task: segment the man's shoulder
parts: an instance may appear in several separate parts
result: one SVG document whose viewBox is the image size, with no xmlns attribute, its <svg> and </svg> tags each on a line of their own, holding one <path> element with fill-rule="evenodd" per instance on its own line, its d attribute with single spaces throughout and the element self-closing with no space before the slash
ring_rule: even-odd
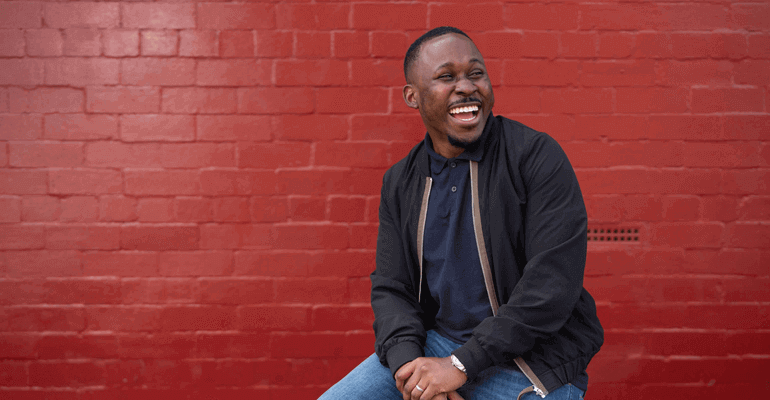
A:
<svg viewBox="0 0 770 400">
<path fill-rule="evenodd" d="M 384 183 L 387 184 L 391 181 L 401 181 L 417 167 L 418 159 L 420 155 L 424 150 L 425 143 L 424 140 L 414 145 L 407 155 L 398 161 L 387 170 L 384 177 Z"/>
<path fill-rule="evenodd" d="M 532 151 L 537 152 L 543 149 L 543 147 L 549 148 L 553 146 L 560 147 L 555 139 L 547 133 L 537 130 L 518 121 L 502 116 L 494 116 L 498 121 L 500 134 L 499 136 L 503 146 L 506 146 L 511 151 L 521 157 L 527 157 Z"/>
</svg>

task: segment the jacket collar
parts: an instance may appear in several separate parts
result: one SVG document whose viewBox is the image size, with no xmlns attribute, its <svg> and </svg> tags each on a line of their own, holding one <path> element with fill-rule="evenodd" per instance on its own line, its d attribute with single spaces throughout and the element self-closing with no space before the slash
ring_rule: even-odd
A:
<svg viewBox="0 0 770 400">
<path fill-rule="evenodd" d="M 481 162 L 487 150 L 493 142 L 493 138 L 497 136 L 499 123 L 491 110 L 482 134 L 472 146 L 464 151 L 458 158 L 466 159 Z M 431 176 L 429 148 L 432 153 L 432 142 L 427 132 L 422 144 L 423 148 L 418 156 L 418 160 L 417 164 L 424 176 Z"/>
</svg>

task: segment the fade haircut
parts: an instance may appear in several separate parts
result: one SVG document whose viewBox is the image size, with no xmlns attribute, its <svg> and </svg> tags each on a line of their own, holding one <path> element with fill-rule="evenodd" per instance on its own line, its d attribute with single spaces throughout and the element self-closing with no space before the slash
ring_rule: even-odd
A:
<svg viewBox="0 0 770 400">
<path fill-rule="evenodd" d="M 473 42 L 469 36 L 458 28 L 447 26 L 441 26 L 428 31 L 413 42 L 408 49 L 404 61 L 404 72 L 407 83 L 409 83 L 409 70 L 419 57 L 421 44 L 433 38 L 451 33 L 458 34 L 464 36 Z"/>
</svg>

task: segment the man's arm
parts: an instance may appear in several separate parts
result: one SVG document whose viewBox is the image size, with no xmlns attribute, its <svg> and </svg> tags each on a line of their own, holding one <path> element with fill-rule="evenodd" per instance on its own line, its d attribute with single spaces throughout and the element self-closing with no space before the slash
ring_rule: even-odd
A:
<svg viewBox="0 0 770 400">
<path fill-rule="evenodd" d="M 375 350 L 382 364 L 389 367 L 394 375 L 402 365 L 423 355 L 423 348 L 427 334 L 423 325 L 422 312 L 417 296 L 417 291 L 412 286 L 399 224 L 390 209 L 390 202 L 394 201 L 390 188 L 390 177 L 392 170 L 388 170 L 383 179 L 379 212 L 379 228 L 377 244 L 376 269 L 371 275 L 372 289 L 371 298 L 372 306 L 375 316 L 374 326 L 375 336 Z"/>
<path fill-rule="evenodd" d="M 566 155 L 556 141 L 543 134 L 535 137 L 525 154 L 520 168 L 526 189 L 527 196 L 526 209 L 523 216 L 525 229 L 524 248 L 527 262 L 523 269 L 523 273 L 506 303 L 500 306 L 497 316 L 487 318 L 474 330 L 472 338 L 454 353 L 465 366 L 470 380 L 488 366 L 504 363 L 529 351 L 539 339 L 547 338 L 558 331 L 569 318 L 581 293 L 585 263 L 587 242 L 586 234 L 587 220 L 585 208 L 577 179 Z M 496 268 L 506 268 L 503 260 L 496 260 Z"/>
</svg>

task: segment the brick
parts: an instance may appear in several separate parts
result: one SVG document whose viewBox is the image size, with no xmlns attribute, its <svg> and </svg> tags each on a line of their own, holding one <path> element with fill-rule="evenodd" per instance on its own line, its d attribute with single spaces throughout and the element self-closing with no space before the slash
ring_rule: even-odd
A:
<svg viewBox="0 0 770 400">
<path fill-rule="evenodd" d="M 102 196 L 99 201 L 100 215 L 100 221 L 110 222 L 119 221 L 131 221 L 136 220 L 136 201 L 135 199 L 118 196 Z"/>
<path fill-rule="evenodd" d="M 318 142 L 315 148 L 315 165 L 341 166 L 360 167 L 386 167 L 390 165 L 387 156 L 386 146 L 380 143 L 355 143 L 333 142 Z"/>
<path fill-rule="evenodd" d="M 420 140 L 424 137 L 425 133 L 421 118 L 417 115 L 410 116 L 390 115 L 386 115 L 380 116 L 376 115 L 358 116 L 354 115 L 352 119 L 352 133 L 351 138 L 354 140 L 406 140 L 416 142 Z"/>
<path fill-rule="evenodd" d="M 21 57 L 25 55 L 25 50 L 24 31 L 16 29 L 0 29 L 0 56 L 7 57 Z"/>
<path fill-rule="evenodd" d="M 408 36 L 403 32 L 371 32 L 371 55 L 377 58 L 383 57 L 403 59 L 403 58 L 410 43 L 407 42 Z M 369 40 L 367 39 L 364 43 L 362 39 L 362 46 L 365 42 L 367 46 L 362 49 L 366 52 L 362 55 L 368 55 L 368 44 Z M 395 63 L 401 60 L 393 60 Z M 335 51 L 337 46 L 335 41 Z"/>
<path fill-rule="evenodd" d="M 61 278 L 46 281 L 44 285 L 45 294 L 45 302 L 53 304 L 69 304 L 75 302 L 86 304 L 118 304 L 121 299 L 120 282 L 117 278 L 99 279 L 88 278 L 84 279 Z M 101 357 L 114 355 L 114 346 L 117 342 L 112 338 L 113 351 L 100 352 L 99 343 L 94 340 L 93 354 L 96 355 L 102 353 Z M 48 343 L 41 341 L 39 344 L 43 345 Z"/>
<path fill-rule="evenodd" d="M 696 33 L 673 33 L 670 35 L 671 41 L 672 53 L 674 57 L 678 59 L 697 58 L 707 58 L 709 54 L 709 45 L 708 47 L 709 38 L 706 34 Z"/>
<path fill-rule="evenodd" d="M 662 215 L 663 220 L 668 221 L 694 221 L 698 219 L 699 215 L 700 201 L 698 197 L 692 196 L 664 196 L 661 201 L 663 214 Z"/>
<path fill-rule="evenodd" d="M 514 113 L 535 113 L 539 112 L 541 108 L 540 101 L 540 89 L 536 87 L 502 87 L 495 90 L 495 96 L 496 100 L 495 113 L 502 115 Z"/>
<path fill-rule="evenodd" d="M 234 360 L 220 360 L 216 361 L 207 361 L 202 363 L 201 370 L 201 376 L 205 381 L 217 386 L 244 387 L 256 385 L 263 385 L 269 382 L 276 382 L 276 376 L 283 376 L 289 373 L 289 363 L 285 361 L 280 362 L 272 361 Z M 250 394 L 256 394 L 259 396 L 258 392 L 238 390 L 238 391 L 231 390 L 207 390 L 206 394 L 215 398 L 218 396 L 247 396 Z"/>
<path fill-rule="evenodd" d="M 761 138 L 761 133 L 766 132 L 770 125 L 770 117 L 762 115 L 729 115 L 724 117 L 724 138 L 730 140 L 757 140 Z"/>
<path fill-rule="evenodd" d="M 18 361 L 3 360 L 0 364 L 0 383 L 4 386 L 15 386 L 19 387 L 28 385 L 28 380 L 27 367 L 26 363 Z"/>
<path fill-rule="evenodd" d="M 87 252 L 82 256 L 83 264 L 83 275 L 88 276 L 106 276 L 133 277 L 142 276 L 144 277 L 157 276 L 158 266 L 158 255 L 153 252 L 125 251 L 109 252 Z"/>
<path fill-rule="evenodd" d="M 331 4 L 278 4 L 275 9 L 276 23 L 276 29 L 325 30 L 345 29 L 349 28 L 348 22 L 350 11 L 350 5 L 333 3 Z"/>
<path fill-rule="evenodd" d="M 751 279 L 726 279 L 722 282 L 725 292 L 726 301 L 731 302 L 744 302 L 767 301 L 768 295 L 765 289 L 770 281 L 768 278 L 755 278 Z M 735 240 L 744 246 L 749 244 L 739 239 Z"/>
<path fill-rule="evenodd" d="M 85 312 L 88 323 L 88 329 L 91 331 L 113 331 L 130 332 L 157 331 L 160 326 L 160 320 L 161 308 L 149 306 L 113 306 L 90 306 L 85 308 Z M 120 338 L 119 343 L 122 347 L 122 341 Z"/>
<path fill-rule="evenodd" d="M 167 168 L 194 168 L 217 167 L 235 167 L 235 147 L 231 144 L 190 143 L 188 144 L 163 144 L 160 149 L 161 161 L 160 165 Z"/>
<path fill-rule="evenodd" d="M 274 243 L 275 247 L 287 249 L 342 249 L 348 247 L 349 234 L 346 226 L 332 225 L 287 224 L 285 225 L 275 225 Z"/>
<path fill-rule="evenodd" d="M 20 198 L 16 197 L 0 197 L 0 223 L 15 222 L 21 222 L 21 202 Z"/>
<path fill-rule="evenodd" d="M 45 230 L 43 226 L 29 225 L 18 225 L 14 224 L 5 226 L 2 233 L 0 233 L 0 238 L 3 238 L 0 242 L 0 249 L 6 250 L 25 249 L 42 249 L 45 243 Z"/>
<path fill-rule="evenodd" d="M 52 170 L 48 172 L 48 178 L 49 182 L 48 187 L 49 192 L 53 194 L 112 194 L 122 192 L 123 180 L 122 175 L 119 171 L 94 169 L 70 169 L 68 170 Z"/>
<path fill-rule="evenodd" d="M 7 166 L 8 164 L 7 144 L 6 143 L 2 143 L 1 145 L 0 143 L 0 166 Z"/>
<path fill-rule="evenodd" d="M 118 3 L 48 3 L 43 6 L 43 15 L 47 26 L 53 28 L 115 28 L 119 26 L 120 20 L 120 12 Z"/>
<path fill-rule="evenodd" d="M 348 84 L 348 63 L 343 61 L 333 60 L 277 60 L 275 64 L 276 71 L 280 71 L 276 74 L 276 85 L 281 86 L 338 86 Z"/>
<path fill-rule="evenodd" d="M 89 140 L 112 139 L 117 137 L 118 124 L 118 120 L 115 116 L 80 114 L 52 114 L 44 116 L 44 122 L 45 129 L 43 133 L 43 138 L 50 140 Z M 90 103 L 91 87 L 87 92 L 87 98 Z M 91 109 L 93 106 L 89 103 L 86 108 Z"/>
<path fill-rule="evenodd" d="M 247 89 L 238 89 L 238 109 L 239 113 L 253 114 L 300 114 L 309 113 L 313 111 L 315 107 L 314 101 L 315 96 L 313 92 L 310 88 L 249 88 Z"/>
<path fill-rule="evenodd" d="M 730 85 L 732 79 L 734 66 L 731 62 L 724 60 L 694 60 L 690 61 L 668 61 L 658 64 L 658 79 L 668 85 Z"/>
<path fill-rule="evenodd" d="M 190 114 L 206 114 L 235 113 L 237 109 L 237 99 L 235 89 L 217 88 L 168 88 L 163 90 L 163 113 Z"/>
<path fill-rule="evenodd" d="M 639 114 L 660 113 L 683 113 L 688 111 L 688 105 L 690 98 L 690 91 L 683 88 L 618 88 L 616 91 L 616 110 L 621 113 Z"/>
<path fill-rule="evenodd" d="M 293 54 L 294 42 L 294 34 L 290 32 L 258 31 L 256 34 L 255 55 L 258 57 L 288 57 Z"/>
<path fill-rule="evenodd" d="M 265 248 L 271 245 L 272 241 L 272 230 L 270 225 L 266 224 L 230 223 L 223 223 L 219 224 L 206 224 L 200 226 L 200 248 L 205 249 L 215 249 L 217 250 L 224 249 L 261 248 Z"/>
<path fill-rule="evenodd" d="M 203 3 L 198 5 L 198 18 L 197 29 L 274 29 L 276 17 L 275 14 L 275 6 L 268 4 L 227 4 Z"/>
<path fill-rule="evenodd" d="M 355 3 L 352 8 L 353 29 L 370 30 L 419 30 L 426 29 L 428 20 L 427 13 L 427 5 L 421 4 L 361 4 Z"/>
<path fill-rule="evenodd" d="M 555 58 L 558 53 L 559 44 L 557 35 L 553 33 L 539 32 L 525 32 L 521 38 L 521 55 L 525 57 L 544 58 Z"/>
<path fill-rule="evenodd" d="M 155 31 L 141 31 L 140 41 L 141 55 L 144 56 L 173 56 L 177 54 L 178 40 L 178 36 L 176 31 L 166 30 L 159 30 Z"/>
<path fill-rule="evenodd" d="M 474 41 L 481 54 L 485 56 L 486 60 L 497 58 L 506 59 L 517 59 L 521 57 L 522 49 L 522 34 L 517 32 L 480 32 L 474 36 Z"/>
<path fill-rule="evenodd" d="M 79 385 L 88 386 L 92 386 L 104 384 L 104 365 L 100 363 L 96 363 L 89 361 L 77 362 L 67 361 L 65 362 L 33 362 L 29 367 L 29 380 L 31 385 L 44 387 L 49 386 L 62 387 Z"/>
<path fill-rule="evenodd" d="M 216 31 L 211 30 L 205 31 L 184 30 L 179 33 L 180 42 L 179 51 L 179 55 L 185 57 L 213 57 L 219 55 L 218 42 L 218 36 Z"/>
<path fill-rule="evenodd" d="M 350 294 L 350 298 L 351 302 L 356 303 L 356 302 L 363 303 L 370 302 L 371 296 L 371 282 L 369 278 L 359 278 L 355 279 L 350 279 L 348 282 L 348 289 Z"/>
<path fill-rule="evenodd" d="M 0 357 L 7 359 L 11 358 L 18 359 L 31 359 L 36 358 L 36 353 L 35 348 L 38 338 L 35 336 L 23 333 L 0 333 Z"/>
<path fill-rule="evenodd" d="M 70 85 L 75 87 L 90 85 L 103 85 L 117 84 L 120 69 L 118 60 L 95 58 L 62 58 L 45 62 L 45 83 L 51 85 Z"/>
<path fill-rule="evenodd" d="M 364 57 L 369 55 L 369 34 L 366 32 L 334 32 L 332 38 L 334 49 L 334 56 L 337 58 L 347 58 Z"/>
<path fill-rule="evenodd" d="M 352 357 L 366 357 L 371 354 L 371 347 L 367 348 L 365 352 L 362 346 L 351 346 L 350 338 L 352 334 L 332 333 L 318 333 L 314 332 L 310 333 L 277 332 L 272 334 L 270 343 L 271 355 L 274 354 L 278 357 L 283 357 L 306 358 L 311 357 L 320 358 L 345 356 Z M 318 346 L 318 343 L 324 343 L 324 346 Z"/>
<path fill-rule="evenodd" d="M 637 165 L 663 167 L 682 166 L 683 145 L 678 143 L 654 141 L 652 142 L 615 142 L 611 143 L 591 142 L 569 142 L 564 144 L 563 148 L 568 155 L 574 167 L 605 167 L 625 165 Z"/>
<path fill-rule="evenodd" d="M 269 141 L 272 137 L 273 130 L 271 124 L 271 118 L 264 116 L 237 116 L 233 115 L 209 116 L 202 115 L 197 117 L 197 126 L 198 140 L 211 141 Z"/>
<path fill-rule="evenodd" d="M 159 29 L 183 29 L 196 27 L 195 16 L 195 4 L 140 3 L 135 4 L 122 4 L 122 23 L 123 27 L 131 28 L 150 29 L 154 28 Z"/>
<path fill-rule="evenodd" d="M 308 266 L 311 262 L 311 258 L 310 253 L 302 251 L 293 251 L 289 252 L 281 250 L 281 252 L 273 253 L 262 251 L 237 251 L 235 255 L 235 264 L 234 275 L 239 276 L 287 277 L 302 277 L 307 275 L 308 270 Z"/>
<path fill-rule="evenodd" d="M 506 61 L 504 64 L 504 73 L 506 86 L 567 86 L 576 84 L 578 80 L 578 73 L 579 63 L 576 61 L 558 61 L 536 60 L 520 60 L 516 61 Z"/>
<path fill-rule="evenodd" d="M 279 179 L 274 171 L 241 171 L 219 170 L 202 170 L 200 178 L 202 194 L 210 196 L 221 195 L 270 195 L 285 191 L 285 183 Z"/>
<path fill-rule="evenodd" d="M 179 278 L 175 279 L 143 278 L 129 278 L 122 280 L 122 300 L 124 304 L 189 304 L 194 302 L 193 287 L 195 283 L 190 279 Z"/>
<path fill-rule="evenodd" d="M 195 121 L 194 117 L 186 115 L 125 115 L 120 118 L 121 130 L 121 138 L 126 141 L 190 141 L 194 139 L 195 131 Z"/>
<path fill-rule="evenodd" d="M 770 84 L 770 72 L 767 71 L 770 69 L 770 61 L 752 60 L 743 60 L 735 66 L 735 81 L 739 84 L 747 84 L 759 86 Z"/>
<path fill-rule="evenodd" d="M 213 214 L 213 221 L 220 222 L 246 222 L 250 221 L 250 216 L 249 199 L 245 197 L 221 197 L 214 200 L 212 208 Z"/>
<path fill-rule="evenodd" d="M 164 155 L 161 147 L 158 143 L 136 144 L 128 144 L 120 142 L 108 141 L 110 142 L 100 141 L 98 142 L 88 143 L 85 148 L 86 165 L 94 167 L 140 167 L 144 168 L 159 167 L 163 166 L 165 162 L 174 160 L 163 160 Z"/>
<path fill-rule="evenodd" d="M 269 334 L 261 332 L 227 333 L 213 333 L 208 332 L 196 334 L 196 356 L 203 358 L 258 358 L 268 356 Z"/>
<path fill-rule="evenodd" d="M 45 63 L 43 60 L 35 59 L 0 59 L 0 70 L 5 71 L 0 76 L 0 85 L 40 85 L 44 83 Z"/>
<path fill-rule="evenodd" d="M 770 18 L 770 7 L 766 4 L 736 4 L 730 8 L 729 20 L 730 26 L 736 29 L 743 29 L 751 31 L 762 31 L 767 32 L 768 28 L 767 22 Z"/>
<path fill-rule="evenodd" d="M 322 115 L 317 115 L 277 116 L 275 120 L 275 130 L 277 139 L 286 140 L 299 140 L 308 141 L 331 140 L 339 140 L 346 139 L 348 134 L 348 123 L 346 118 L 342 116 Z M 321 130 L 316 130 L 320 126 L 324 128 Z"/>
<path fill-rule="evenodd" d="M 764 110 L 763 91 L 759 89 L 726 88 L 722 89 L 692 89 L 692 106 L 693 112 L 700 113 L 727 112 L 760 112 Z"/>
<path fill-rule="evenodd" d="M 597 49 L 599 58 L 607 58 L 611 59 L 628 58 L 635 49 L 636 35 L 625 33 L 607 32 L 599 35 Z"/>
<path fill-rule="evenodd" d="M 0 172 L 0 194 L 22 195 L 23 194 L 43 194 L 47 193 L 48 175 L 45 171 L 16 169 L 11 170 L 3 169 Z"/>
<path fill-rule="evenodd" d="M 294 56 L 301 58 L 327 58 L 331 56 L 331 34 L 326 32 L 297 32 L 296 35 Z"/>
<path fill-rule="evenodd" d="M 20 2 L 13 1 L 11 2 L 3 2 L 0 6 L 0 28 L 40 28 L 42 23 L 41 16 L 41 4 L 36 2 Z"/>
<path fill-rule="evenodd" d="M 195 84 L 195 60 L 172 58 L 168 59 L 156 58 L 133 58 L 121 60 L 121 83 L 129 85 L 166 86 L 188 86 Z"/>
<path fill-rule="evenodd" d="M 382 89 L 372 88 L 320 88 L 317 93 L 317 109 L 319 113 L 378 113 L 387 112 L 388 104 L 388 93 Z"/>
<path fill-rule="evenodd" d="M 61 213 L 59 219 L 62 222 L 94 222 L 98 221 L 99 213 L 99 208 L 98 201 L 95 197 L 85 196 L 73 196 L 60 201 Z"/>
<path fill-rule="evenodd" d="M 271 65 L 265 62 L 257 60 L 202 60 L 198 62 L 196 81 L 198 85 L 205 86 L 246 86 L 269 85 L 272 79 Z"/>
<path fill-rule="evenodd" d="M 80 249 L 85 250 L 89 249 L 100 250 L 116 250 L 119 246 L 119 228 L 111 226 L 85 225 L 52 225 L 46 227 L 46 249 Z"/>
<path fill-rule="evenodd" d="M 160 109 L 160 94 L 158 88 L 151 87 L 101 86 L 90 86 L 86 88 L 86 108 L 89 112 L 96 113 L 157 113 Z"/>
<path fill-rule="evenodd" d="M 68 88 L 41 88 L 28 91 L 22 89 L 12 88 L 9 90 L 10 102 L 10 111 L 13 113 L 25 113 L 29 112 L 38 113 L 47 113 L 60 112 L 64 113 L 83 112 L 84 95 L 82 91 Z"/>
<path fill-rule="evenodd" d="M 686 166 L 701 167 L 726 167 L 730 168 L 741 167 L 757 167 L 763 165 L 757 146 L 744 142 L 704 142 L 702 143 L 689 143 L 684 148 L 684 160 Z"/>
<path fill-rule="evenodd" d="M 293 196 L 289 198 L 289 215 L 293 221 L 322 221 L 326 219 L 326 202 L 324 198 L 307 196 Z"/>
<path fill-rule="evenodd" d="M 621 61 L 601 62 L 584 62 L 581 67 L 581 75 L 580 80 L 581 84 L 592 87 L 599 86 L 652 86 L 656 81 L 656 71 L 655 64 L 650 61 Z"/>
<path fill-rule="evenodd" d="M 748 56 L 752 58 L 765 59 L 770 59 L 770 34 L 763 34 L 752 34 L 747 36 L 748 44 Z"/>
<path fill-rule="evenodd" d="M 78 252 L 70 250 L 59 251 L 41 250 L 25 250 L 21 251 L 9 251 L 5 252 L 5 265 L 4 274 L 11 278 L 28 279 L 39 277 L 76 277 L 82 275 L 82 270 L 80 254 Z M 43 235 L 40 230 L 31 230 L 26 233 L 31 235 L 30 240 L 38 240 L 43 239 Z M 46 290 L 36 294 L 45 294 Z"/>
<path fill-rule="evenodd" d="M 85 327 L 85 314 L 82 307 L 64 306 L 19 306 L 21 307 L 4 308 L 0 313 L 4 314 L 3 323 L 0 323 L 0 330 L 9 332 L 52 331 L 82 331 Z"/>
<path fill-rule="evenodd" d="M 78 358 L 113 358 L 117 356 L 117 352 L 118 342 L 117 337 L 111 334 L 86 334 L 82 336 L 63 334 L 41 336 L 36 345 L 36 349 L 41 359 L 61 359 L 59 360 Z M 80 283 L 86 282 L 96 284 L 110 282 L 117 282 L 117 279 L 112 281 L 80 281 Z M 59 284 L 69 283 L 74 281 L 69 280 L 56 282 Z"/>
<path fill-rule="evenodd" d="M 310 314 L 308 306 L 298 306 L 280 305 L 281 306 L 268 305 L 264 306 L 245 306 L 239 308 L 239 328 L 246 331 L 253 330 L 306 330 L 309 326 Z"/>
<path fill-rule="evenodd" d="M 372 250 L 376 249 L 376 245 L 378 233 L 378 226 L 374 224 L 363 225 L 357 224 L 351 226 L 351 235 L 350 248 L 359 249 L 368 249 Z"/>
<path fill-rule="evenodd" d="M 164 251 L 159 254 L 159 266 L 158 268 L 160 276 L 184 277 L 191 276 L 218 276 L 229 275 L 233 269 L 234 261 L 233 253 L 228 251 L 186 251 L 182 252 Z"/>
<path fill-rule="evenodd" d="M 168 222 L 173 220 L 174 216 L 174 204 L 172 199 L 162 198 L 150 198 L 146 199 L 139 199 L 137 205 L 138 222 Z"/>
<path fill-rule="evenodd" d="M 765 248 L 770 237 L 770 226 L 762 223 L 749 223 L 739 222 L 729 226 L 727 234 L 727 246 L 734 248 Z"/>
<path fill-rule="evenodd" d="M 648 118 L 649 124 L 649 137 L 661 140 L 712 140 L 723 138 L 721 120 L 717 117 L 701 116 L 652 116 Z"/>
<path fill-rule="evenodd" d="M 336 196 L 329 199 L 330 207 L 330 220 L 334 222 L 363 222 L 364 218 L 364 211 L 366 207 L 366 199 L 362 197 L 336 197 Z"/>
<path fill-rule="evenodd" d="M 585 89 L 581 90 L 565 89 L 548 89 L 542 91 L 541 102 L 542 100 L 542 112 L 551 113 L 581 114 L 600 113 L 608 113 L 612 112 L 612 91 L 609 89 Z"/>
<path fill-rule="evenodd" d="M 700 215 L 702 219 L 706 220 L 727 222 L 734 221 L 738 218 L 739 203 L 737 198 L 726 196 L 705 196 L 701 198 L 701 204 Z"/>
<path fill-rule="evenodd" d="M 23 221 L 38 221 L 57 221 L 61 212 L 60 201 L 58 198 L 49 196 L 26 196 L 22 198 L 21 209 L 21 217 Z"/>
<path fill-rule="evenodd" d="M 276 302 L 281 303 L 315 304 L 319 303 L 330 304 L 344 304 L 348 302 L 347 289 L 347 280 L 342 278 L 335 277 L 333 278 L 287 278 L 276 281 Z"/>
<path fill-rule="evenodd" d="M 654 181 L 653 189 L 657 189 L 662 193 L 689 194 L 715 194 L 720 193 L 722 181 L 721 176 L 718 170 L 708 169 L 699 169 L 689 168 L 682 170 L 670 170 L 660 174 Z"/>
<path fill-rule="evenodd" d="M 321 305 L 313 307 L 312 312 L 312 330 L 327 331 L 368 330 L 374 321 L 374 315 L 371 307 L 368 303 L 363 305 L 347 305 L 333 306 Z"/>
<path fill-rule="evenodd" d="M 147 225 L 138 225 L 134 226 L 125 226 L 121 228 L 120 235 L 120 248 L 130 250 L 194 250 L 198 248 L 199 231 L 197 227 L 187 226 Z"/>
<path fill-rule="evenodd" d="M 139 36 L 139 32 L 135 30 L 111 30 L 103 30 L 102 33 L 103 55 L 110 57 L 114 57 L 135 56 L 139 55 L 139 45 L 140 41 Z"/>
<path fill-rule="evenodd" d="M 311 145 L 304 143 L 298 143 L 269 143 L 265 144 L 261 143 L 244 143 L 239 146 L 238 153 L 238 166 L 241 168 L 264 168 L 271 169 L 283 167 L 289 167 L 308 166 L 310 161 Z"/>
<path fill-rule="evenodd" d="M 63 55 L 68 56 L 99 56 L 101 53 L 101 39 L 100 32 L 95 29 L 72 28 L 63 30 Z"/>
<path fill-rule="evenodd" d="M 243 30 L 224 30 L 219 32 L 219 46 L 220 56 L 224 58 L 243 57 L 253 57 L 255 54 L 255 35 L 253 31 Z"/>
<path fill-rule="evenodd" d="M 740 220 L 757 221 L 770 220 L 770 201 L 770 197 L 764 196 L 749 196 L 741 201 L 739 205 L 738 215 Z"/>
<path fill-rule="evenodd" d="M 124 172 L 125 178 L 125 194 L 145 196 L 152 195 L 196 195 L 200 192 L 199 171 L 169 170 L 127 170 Z"/>
<path fill-rule="evenodd" d="M 233 330 L 237 325 L 237 317 L 234 308 L 229 307 L 211 306 L 179 306 L 177 307 L 169 307 L 163 308 L 160 314 L 161 329 L 165 331 L 224 331 Z"/>
<path fill-rule="evenodd" d="M 595 34 L 578 32 L 563 32 L 560 37 L 560 42 L 559 55 L 568 58 L 594 58 L 597 54 L 597 43 Z"/>
<path fill-rule="evenodd" d="M 671 246 L 694 248 L 704 247 L 711 248 L 719 247 L 723 244 L 721 238 L 724 228 L 722 224 L 716 223 L 669 223 L 652 225 L 651 244 L 658 245 L 665 243 Z"/>
<path fill-rule="evenodd" d="M 286 198 L 280 197 L 255 196 L 251 198 L 250 210 L 251 220 L 255 222 L 275 222 L 286 221 L 288 214 L 288 208 Z"/>
<path fill-rule="evenodd" d="M 43 127 L 41 115 L 16 115 L 0 114 L 0 140 L 34 140 L 41 137 Z"/>
<path fill-rule="evenodd" d="M 504 16 L 505 26 L 514 29 L 537 30 L 574 30 L 578 28 L 578 9 L 576 5 L 557 6 L 553 5 L 525 4 L 509 4 L 505 6 Z"/>
</svg>

